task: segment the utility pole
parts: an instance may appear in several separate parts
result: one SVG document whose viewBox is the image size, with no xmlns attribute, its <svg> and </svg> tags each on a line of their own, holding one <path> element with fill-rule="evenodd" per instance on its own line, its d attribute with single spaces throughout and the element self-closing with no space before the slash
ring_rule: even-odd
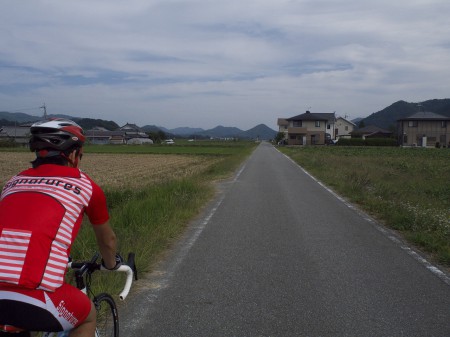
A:
<svg viewBox="0 0 450 337">
<path fill-rule="evenodd" d="M 43 116 L 44 120 L 47 120 L 48 118 L 46 110 L 46 106 L 44 102 L 43 104 L 44 105 L 39 108 L 44 110 L 44 114 Z"/>
</svg>

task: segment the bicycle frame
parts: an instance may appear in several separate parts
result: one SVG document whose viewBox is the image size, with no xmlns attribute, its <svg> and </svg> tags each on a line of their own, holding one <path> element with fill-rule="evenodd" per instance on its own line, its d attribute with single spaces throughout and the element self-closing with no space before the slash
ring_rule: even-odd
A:
<svg viewBox="0 0 450 337">
<path fill-rule="evenodd" d="M 90 291 L 90 282 L 92 273 L 98 270 L 113 272 L 126 272 L 126 278 L 123 290 L 119 293 L 119 298 L 122 302 L 126 298 L 130 291 L 133 280 L 133 275 L 136 281 L 137 279 L 137 270 L 134 261 L 134 253 L 129 253 L 127 264 L 123 264 L 118 268 L 114 270 L 110 270 L 106 269 L 99 263 L 97 261 L 101 254 L 97 253 L 96 252 L 90 261 L 80 262 L 68 262 L 68 268 L 75 270 L 75 280 L 77 288 L 87 295 L 91 295 L 95 298 L 94 294 Z M 62 331 L 60 332 L 43 332 L 42 337 L 61 337 L 68 336 L 68 331 Z M 3 330 L 3 333 L 11 334 L 11 337 L 26 334 L 27 332 L 20 329 L 14 329 L 7 332 Z"/>
</svg>

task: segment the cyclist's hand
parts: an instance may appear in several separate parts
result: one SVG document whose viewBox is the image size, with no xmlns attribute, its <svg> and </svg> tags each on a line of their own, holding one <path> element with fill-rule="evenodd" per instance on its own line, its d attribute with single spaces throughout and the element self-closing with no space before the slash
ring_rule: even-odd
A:
<svg viewBox="0 0 450 337">
<path fill-rule="evenodd" d="M 102 261 L 102 267 L 108 270 L 115 270 L 119 268 L 123 263 L 124 261 L 123 257 L 119 254 L 117 253 L 115 257 L 116 264 L 115 265 L 113 268 L 107 268 L 104 263 L 103 258 Z"/>
</svg>

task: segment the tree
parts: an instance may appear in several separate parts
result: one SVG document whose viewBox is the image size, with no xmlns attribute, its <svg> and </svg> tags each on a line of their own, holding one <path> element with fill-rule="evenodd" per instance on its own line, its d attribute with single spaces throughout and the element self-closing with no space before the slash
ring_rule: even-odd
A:
<svg viewBox="0 0 450 337">
<path fill-rule="evenodd" d="M 159 130 L 155 132 L 149 132 L 148 134 L 150 139 L 152 139 L 154 143 L 160 143 L 166 139 L 166 135 L 163 131 Z"/>
<path fill-rule="evenodd" d="M 108 130 L 116 130 L 120 127 L 113 121 L 109 121 L 100 119 L 82 118 L 75 121 L 84 129 L 89 130 L 95 127 L 102 127 Z"/>
<path fill-rule="evenodd" d="M 275 138 L 275 143 L 277 144 L 282 140 L 286 137 L 285 136 L 284 132 L 278 132 Z"/>
</svg>

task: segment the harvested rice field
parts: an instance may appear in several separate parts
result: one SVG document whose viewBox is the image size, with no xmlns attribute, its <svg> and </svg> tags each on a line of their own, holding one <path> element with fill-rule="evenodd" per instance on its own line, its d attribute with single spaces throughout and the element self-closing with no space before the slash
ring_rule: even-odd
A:
<svg viewBox="0 0 450 337">
<path fill-rule="evenodd" d="M 169 180 L 174 178 L 187 177 L 204 170 L 219 159 L 215 157 L 207 156 L 175 155 L 139 154 L 104 154 L 90 153 L 83 156 L 81 164 L 81 169 L 97 182 L 101 187 L 121 187 L 134 188 Z M 3 186 L 11 176 L 25 169 L 30 167 L 30 163 L 34 158 L 34 154 L 26 152 L 0 152 L 0 186 Z"/>
</svg>

